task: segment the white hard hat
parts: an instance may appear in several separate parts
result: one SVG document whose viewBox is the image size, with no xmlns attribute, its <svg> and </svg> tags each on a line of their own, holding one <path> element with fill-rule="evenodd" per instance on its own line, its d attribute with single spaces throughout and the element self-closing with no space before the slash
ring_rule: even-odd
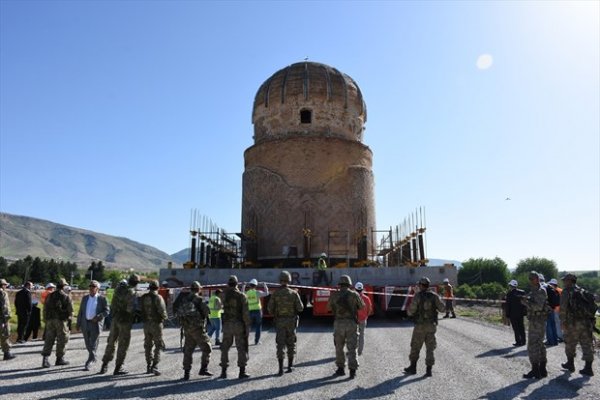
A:
<svg viewBox="0 0 600 400">
<path fill-rule="evenodd" d="M 56 288 L 55 284 L 51 283 L 49 283 L 46 285 L 46 289 L 52 288 Z"/>
<path fill-rule="evenodd" d="M 326 253 L 325 253 L 321 253 L 320 257 L 325 257 L 326 259 L 327 255 Z"/>
<path fill-rule="evenodd" d="M 253 279 L 249 281 L 249 285 L 257 286 L 258 283 L 256 279 Z"/>
<path fill-rule="evenodd" d="M 518 282 L 516 280 L 512 280 L 509 282 L 509 286 L 516 287 L 518 286 Z"/>
<path fill-rule="evenodd" d="M 449 279 L 447 278 L 446 277 L 443 281 L 443 283 L 449 283 Z"/>
<path fill-rule="evenodd" d="M 357 282 L 355 285 L 355 289 L 358 290 L 363 290 L 363 284 L 361 282 Z"/>
<path fill-rule="evenodd" d="M 168 283 L 166 280 L 162 282 L 162 285 L 168 285 Z"/>
<path fill-rule="evenodd" d="M 554 278 L 552 278 L 548 283 L 552 285 L 558 285 L 558 281 Z"/>
</svg>

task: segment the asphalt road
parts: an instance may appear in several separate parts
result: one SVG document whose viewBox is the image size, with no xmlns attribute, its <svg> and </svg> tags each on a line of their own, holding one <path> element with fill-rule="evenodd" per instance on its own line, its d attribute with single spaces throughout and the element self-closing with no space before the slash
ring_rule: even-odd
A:
<svg viewBox="0 0 600 400">
<path fill-rule="evenodd" d="M 126 365 L 131 374 L 125 376 L 97 375 L 100 366 L 95 364 L 94 371 L 86 372 L 82 368 L 87 356 L 81 334 L 72 334 L 66 357 L 72 365 L 41 369 L 41 340 L 12 347 L 18 358 L 8 362 L 0 361 L 0 398 L 5 399 L 172 399 L 330 399 L 594 399 L 600 399 L 600 371 L 597 360 L 594 366 L 596 377 L 585 377 L 576 372 L 571 374 L 561 370 L 560 363 L 565 361 L 564 346 L 548 348 L 548 378 L 540 380 L 524 380 L 521 375 L 529 370 L 526 348 L 512 348 L 513 336 L 509 327 L 497 326 L 464 318 L 440 320 L 437 337 L 436 364 L 431 378 L 422 377 L 425 371 L 423 348 L 417 375 L 407 376 L 401 372 L 407 365 L 412 324 L 408 321 L 371 319 L 367 329 L 365 353 L 359 359 L 361 364 L 356 379 L 332 376 L 335 369 L 331 319 L 303 320 L 299 329 L 297 365 L 293 373 L 278 378 L 273 328 L 266 322 L 261 345 L 250 345 L 249 379 L 237 380 L 236 349 L 230 349 L 229 380 L 218 380 L 220 349 L 214 348 L 209 369 L 216 377 L 198 377 L 200 354 L 195 353 L 192 380 L 182 383 L 182 354 L 179 348 L 179 328 L 165 328 L 167 349 L 159 366 L 163 374 L 158 377 L 146 375 L 143 348 L 143 333 L 140 326 L 135 326 Z M 101 338 L 99 354 L 103 355 L 107 335 L 105 331 Z M 583 361 L 576 360 L 577 371 L 583 367 Z M 109 373 L 114 367 L 114 361 L 110 366 Z"/>
</svg>

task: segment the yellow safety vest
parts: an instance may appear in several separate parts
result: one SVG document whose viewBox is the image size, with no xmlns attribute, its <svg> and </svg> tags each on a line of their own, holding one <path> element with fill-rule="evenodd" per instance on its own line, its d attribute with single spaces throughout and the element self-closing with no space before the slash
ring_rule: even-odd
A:
<svg viewBox="0 0 600 400">
<path fill-rule="evenodd" d="M 219 299 L 217 295 L 212 295 L 209 300 L 209 308 L 210 312 L 209 314 L 209 318 L 221 318 L 222 309 L 216 309 L 217 305 Z"/>
<path fill-rule="evenodd" d="M 246 292 L 246 294 L 248 302 L 248 307 L 250 311 L 261 310 L 261 304 L 259 296 L 257 290 L 253 289 L 251 289 Z"/>
</svg>

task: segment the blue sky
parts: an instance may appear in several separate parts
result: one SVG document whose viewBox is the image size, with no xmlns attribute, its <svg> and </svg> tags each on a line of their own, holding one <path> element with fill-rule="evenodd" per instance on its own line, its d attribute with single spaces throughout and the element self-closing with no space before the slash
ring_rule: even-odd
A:
<svg viewBox="0 0 600 400">
<path fill-rule="evenodd" d="M 258 87 L 277 70 L 304 59 L 328 64 L 351 76 L 360 85 L 369 111 L 364 141 L 373 150 L 378 229 L 386 229 L 399 223 L 418 206 L 426 207 L 428 257 L 460 260 L 500 257 L 513 269 L 520 259 L 536 256 L 556 260 L 559 269 L 600 269 L 600 2 L 512 2 L 370 2 L 20 1 L 0 1 L 0 210 L 128 238 L 174 253 L 188 245 L 190 209 L 197 209 L 229 232 L 240 231 L 243 151 L 252 145 L 251 109 Z"/>
</svg>

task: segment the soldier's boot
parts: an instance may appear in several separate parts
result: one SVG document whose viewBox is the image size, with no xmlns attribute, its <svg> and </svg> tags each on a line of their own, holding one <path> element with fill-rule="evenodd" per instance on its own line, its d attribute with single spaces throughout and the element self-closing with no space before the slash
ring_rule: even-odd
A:
<svg viewBox="0 0 600 400">
<path fill-rule="evenodd" d="M 293 364 L 294 358 L 292 357 L 288 357 L 288 366 L 286 372 L 287 373 L 291 373 L 293 370 Z"/>
<path fill-rule="evenodd" d="M 50 363 L 48 357 L 49 356 L 43 356 L 42 367 L 43 368 L 48 368 L 50 367 Z"/>
<path fill-rule="evenodd" d="M 540 363 L 539 371 L 540 373 L 540 377 L 544 378 L 548 376 L 547 370 L 546 368 L 547 362 L 545 361 Z"/>
<path fill-rule="evenodd" d="M 282 376 L 284 373 L 284 361 L 281 357 L 281 359 L 278 359 L 279 370 L 278 371 L 278 376 Z"/>
<path fill-rule="evenodd" d="M 406 368 L 404 368 L 404 372 L 407 374 L 412 375 L 416 374 L 416 367 L 417 363 L 415 362 L 411 362 L 410 366 Z"/>
<path fill-rule="evenodd" d="M 58 366 L 68 365 L 70 364 L 69 361 L 65 360 L 64 357 L 60 357 L 56 359 L 55 365 Z"/>
<path fill-rule="evenodd" d="M 575 372 L 574 359 L 574 357 L 568 357 L 566 363 L 561 364 L 562 368 L 567 370 L 571 372 Z"/>
<path fill-rule="evenodd" d="M 248 378 L 251 376 L 245 373 L 245 367 L 240 367 L 238 378 L 241 379 Z"/>
<path fill-rule="evenodd" d="M 219 378 L 222 379 L 227 379 L 227 367 L 222 367 L 221 374 Z"/>
<path fill-rule="evenodd" d="M 204 376 L 213 376 L 213 374 L 207 370 L 207 368 L 208 364 L 205 364 L 203 363 L 199 372 L 199 375 Z"/>
<path fill-rule="evenodd" d="M 334 374 L 340 376 L 341 376 L 345 375 L 345 371 L 343 367 L 338 367 Z"/>
<path fill-rule="evenodd" d="M 449 313 L 446 313 L 443 318 L 449 318 Z"/>
<path fill-rule="evenodd" d="M 532 367 L 531 371 L 526 374 L 523 375 L 523 378 L 527 379 L 531 379 L 533 378 L 537 379 L 541 378 L 540 371 L 540 364 L 538 363 L 534 363 L 533 365 L 532 363 Z"/>
<path fill-rule="evenodd" d="M 160 376 L 161 374 L 162 373 L 158 370 L 157 365 L 156 363 L 153 363 L 151 367 L 150 372 L 156 376 Z"/>
<path fill-rule="evenodd" d="M 99 374 L 105 374 L 107 372 L 108 364 L 107 362 L 103 362 L 101 368 L 99 372 Z"/>
<path fill-rule="evenodd" d="M 146 374 L 151 374 L 152 372 L 152 364 L 148 363 L 147 366 Z"/>
<path fill-rule="evenodd" d="M 585 367 L 581 370 L 579 371 L 581 375 L 593 376 L 594 374 L 592 368 L 592 361 L 586 361 L 585 363 Z"/>
<path fill-rule="evenodd" d="M 113 375 L 124 375 L 128 374 L 128 371 L 123 368 L 122 365 L 116 365 L 114 370 Z"/>
<path fill-rule="evenodd" d="M 190 379 L 190 369 L 185 369 L 184 371 L 184 375 L 182 379 L 182 380 L 186 381 Z"/>
<path fill-rule="evenodd" d="M 425 377 L 431 377 L 432 375 L 432 366 L 426 366 L 426 370 Z"/>
<path fill-rule="evenodd" d="M 10 353 L 10 351 L 6 352 L 4 352 L 4 361 L 10 360 L 16 358 L 16 356 Z"/>
<path fill-rule="evenodd" d="M 356 371 L 357 370 L 353 369 L 348 370 L 350 371 L 350 376 L 349 374 L 350 379 L 354 379 L 356 375 Z"/>
<path fill-rule="evenodd" d="M 456 315 L 453 311 L 452 314 L 451 318 L 456 318 Z"/>
</svg>

